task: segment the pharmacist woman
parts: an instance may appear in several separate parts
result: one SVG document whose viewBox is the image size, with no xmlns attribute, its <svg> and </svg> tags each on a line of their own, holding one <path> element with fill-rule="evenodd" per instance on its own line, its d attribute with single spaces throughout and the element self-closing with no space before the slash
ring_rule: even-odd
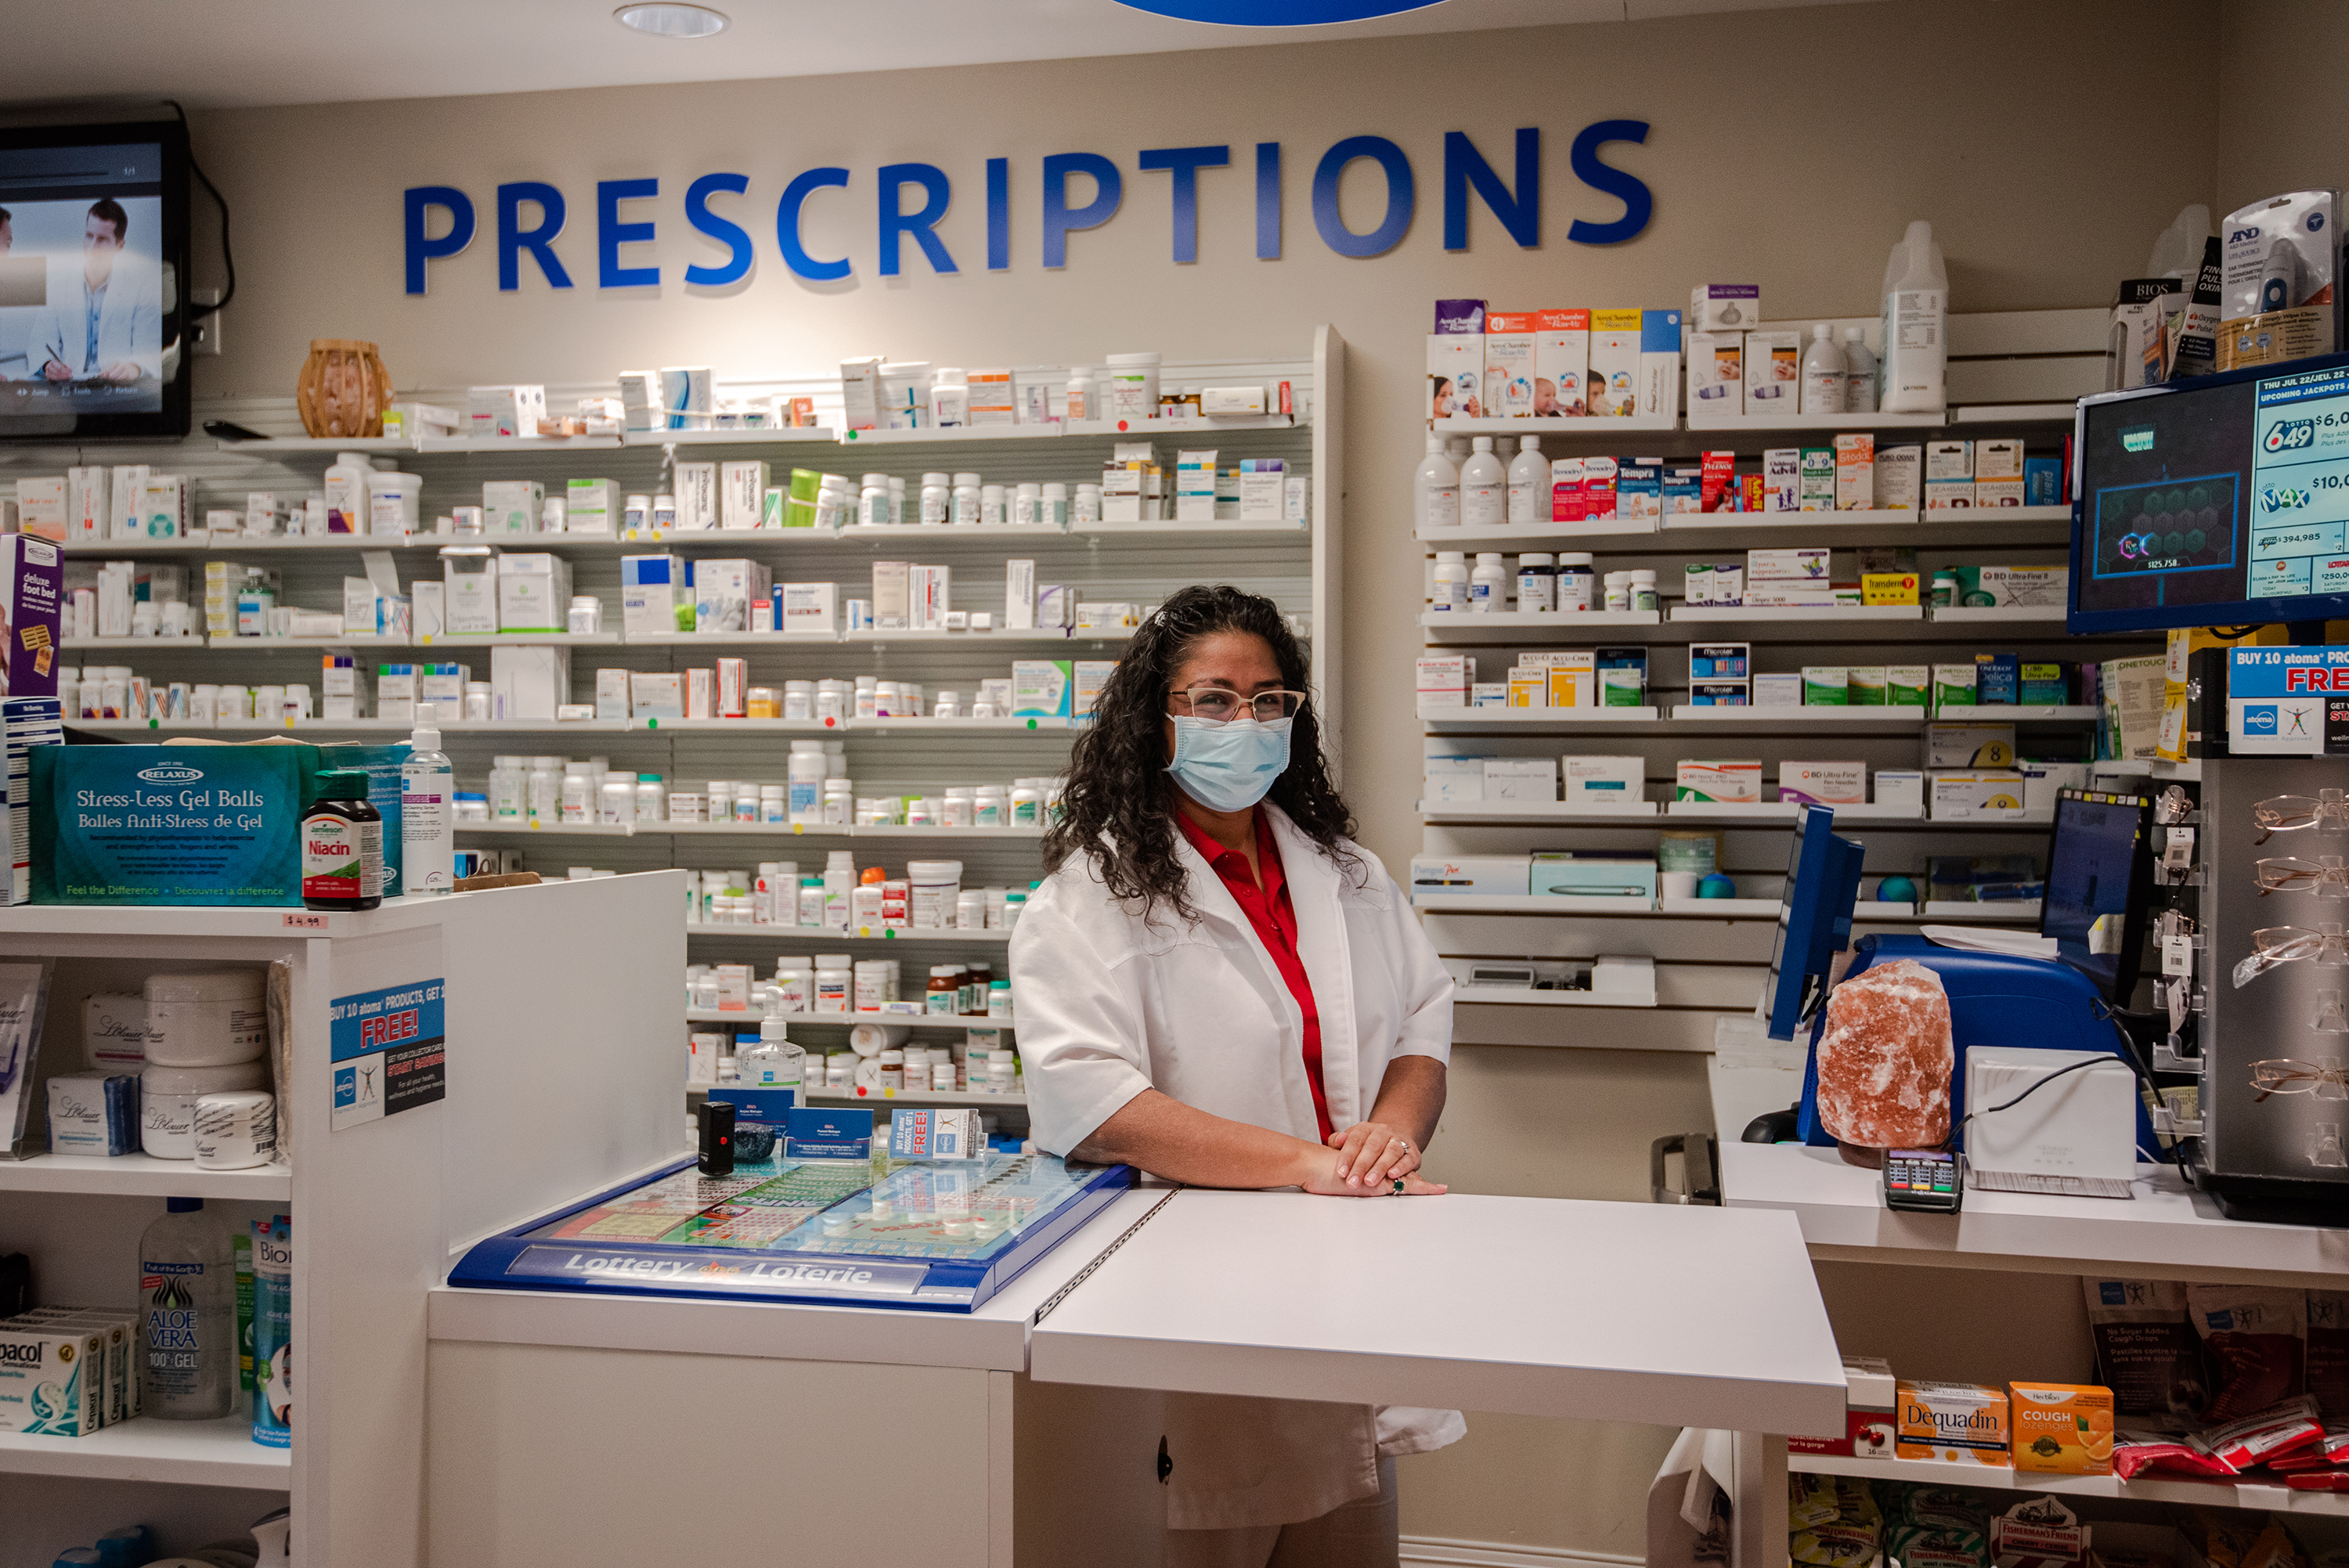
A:
<svg viewBox="0 0 2349 1568">
<path fill-rule="evenodd" d="M 1123 1162 L 1183 1184 L 1229 1189 L 1296 1189 L 1322 1198 L 1389 1201 L 1444 1192 L 1417 1174 L 1444 1102 L 1454 985 L 1377 858 L 1346 837 L 1352 818 L 1328 777 L 1300 647 L 1273 602 L 1227 586 L 1194 586 L 1174 594 L 1138 629 L 1101 693 L 1061 792 L 1064 815 L 1044 842 L 1048 879 L 1030 899 L 1010 941 L 1012 985 L 1034 1137 L 1042 1149 L 1093 1162 Z M 1394 1456 L 1445 1447 L 1465 1432 L 1454 1411 L 1178 1394 L 1167 1397 L 1168 1568 L 1393 1568 L 1398 1553 Z"/>
</svg>

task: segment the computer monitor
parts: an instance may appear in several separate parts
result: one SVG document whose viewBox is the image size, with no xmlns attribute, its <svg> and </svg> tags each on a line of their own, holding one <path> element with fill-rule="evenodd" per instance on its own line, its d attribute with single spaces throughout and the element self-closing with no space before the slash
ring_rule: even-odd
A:
<svg viewBox="0 0 2349 1568">
<path fill-rule="evenodd" d="M 2075 462 L 2068 630 L 2079 634 L 2286 622 L 2313 623 L 2349 614 L 2349 355 L 2332 355 L 2081 399 L 2075 417 Z"/>
<path fill-rule="evenodd" d="M 1848 947 L 1864 855 L 1861 843 L 1833 834 L 1833 810 L 1816 805 L 1806 807 L 1797 818 L 1770 967 L 1758 1011 L 1770 1038 L 1792 1042 L 1825 998 L 1835 953 Z"/>
<path fill-rule="evenodd" d="M 2040 932 L 2056 940 L 2059 959 L 2086 976 L 2115 1006 L 2127 1007 L 2139 977 L 2151 891 L 2150 825 L 2152 802 L 2145 797 L 2067 789 L 2060 790 L 2049 850 Z"/>
</svg>

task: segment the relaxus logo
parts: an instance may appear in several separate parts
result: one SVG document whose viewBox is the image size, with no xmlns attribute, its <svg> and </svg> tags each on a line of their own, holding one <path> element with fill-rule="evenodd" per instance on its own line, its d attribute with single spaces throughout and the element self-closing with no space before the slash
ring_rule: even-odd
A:
<svg viewBox="0 0 2349 1568">
<path fill-rule="evenodd" d="M 2271 453 L 2302 449 L 2313 445 L 2315 427 L 2311 420 L 2280 420 L 2271 427 L 2261 441 L 2263 450 Z"/>
<path fill-rule="evenodd" d="M 162 763 L 140 770 L 137 777 L 146 782 L 160 784 L 184 784 L 201 780 L 204 776 L 201 769 L 185 764 Z"/>
</svg>

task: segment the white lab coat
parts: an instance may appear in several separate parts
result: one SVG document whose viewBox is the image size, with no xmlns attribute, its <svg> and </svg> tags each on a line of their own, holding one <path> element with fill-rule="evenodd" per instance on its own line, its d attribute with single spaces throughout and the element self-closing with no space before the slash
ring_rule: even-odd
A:
<svg viewBox="0 0 2349 1568">
<path fill-rule="evenodd" d="M 1178 832 L 1175 845 L 1202 918 L 1189 926 L 1164 912 L 1148 923 L 1110 896 L 1088 859 L 1073 858 L 1032 894 L 1010 941 L 1012 984 L 1034 1140 L 1042 1149 L 1064 1155 L 1146 1088 L 1216 1116 L 1318 1141 L 1319 1133 L 1301 1056 L 1302 1014 L 1242 910 L 1205 858 Z M 1449 1059 L 1454 985 L 1396 884 L 1371 853 L 1349 842 L 1361 865 L 1349 872 L 1332 862 L 1276 808 L 1266 806 L 1297 917 L 1299 952 L 1319 1013 L 1324 1089 L 1331 1124 L 1341 1131 L 1367 1117 L 1390 1059 L 1413 1054 Z M 1377 1491 L 1377 1459 L 1443 1448 L 1465 1434 L 1459 1412 L 1179 1394 L 1167 1398 L 1170 1529 L 1222 1529 L 1299 1522 Z"/>
<path fill-rule="evenodd" d="M 88 343 L 86 290 L 79 253 L 57 258 L 49 271 L 46 304 L 35 310 L 26 343 L 26 378 L 41 379 L 47 362 L 53 356 L 67 366 L 77 379 L 102 375 L 109 367 L 127 360 L 137 364 L 145 377 L 160 377 L 161 351 L 159 283 L 155 265 L 145 257 L 127 253 L 117 255 L 99 312 L 96 370 L 85 371 Z"/>
</svg>

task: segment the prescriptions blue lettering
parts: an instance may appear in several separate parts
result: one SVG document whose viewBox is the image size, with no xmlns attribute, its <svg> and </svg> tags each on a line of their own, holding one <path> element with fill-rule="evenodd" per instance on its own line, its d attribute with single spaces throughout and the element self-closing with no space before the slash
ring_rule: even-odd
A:
<svg viewBox="0 0 2349 1568">
<path fill-rule="evenodd" d="M 564 224 L 566 208 L 563 193 L 552 185 L 534 181 L 502 184 L 498 188 L 499 286 L 502 293 L 519 290 L 519 255 L 525 249 L 531 253 L 549 286 L 567 290 L 574 285 L 552 247 Z M 540 208 L 540 222 L 536 227 L 526 232 L 519 229 L 519 209 L 526 201 Z"/>
<path fill-rule="evenodd" d="M 900 239 L 910 233 L 936 273 L 957 273 L 959 269 L 933 228 L 945 216 L 951 201 L 951 182 L 944 171 L 927 163 L 908 162 L 884 166 L 879 171 L 879 273 L 886 277 L 900 273 Z M 922 186 L 926 196 L 920 211 L 908 214 L 901 209 L 902 188 L 909 183 Z"/>
<path fill-rule="evenodd" d="M 742 194 L 749 189 L 748 177 L 738 173 L 709 173 L 698 178 L 688 188 L 685 204 L 686 217 L 696 231 L 730 247 L 730 260 L 719 268 L 688 264 L 684 275 L 687 284 L 713 287 L 737 283 L 749 273 L 755 254 L 748 233 L 736 223 L 712 213 L 706 205 L 711 194 L 721 191 Z"/>
<path fill-rule="evenodd" d="M 1007 270 L 1009 266 L 1009 158 L 994 158 L 987 160 L 988 270 Z"/>
<path fill-rule="evenodd" d="M 1259 142 L 1257 147 L 1256 233 L 1256 256 L 1259 259 L 1279 259 L 1282 246 L 1281 149 L 1279 142 Z"/>
<path fill-rule="evenodd" d="M 801 212 L 805 199 L 815 190 L 826 187 L 845 188 L 849 182 L 849 170 L 836 167 L 820 167 L 803 171 L 788 184 L 779 204 L 777 224 L 779 244 L 788 266 L 795 275 L 816 281 L 835 281 L 849 276 L 852 265 L 845 258 L 833 263 L 814 260 L 805 250 L 801 238 Z"/>
<path fill-rule="evenodd" d="M 1107 222 L 1122 203 L 1122 177 L 1113 161 L 1091 151 L 1048 155 L 1043 160 L 1042 264 L 1049 269 L 1066 266 L 1067 235 L 1071 231 L 1096 228 Z M 1071 209 L 1067 202 L 1067 180 L 1071 173 L 1087 175 L 1094 181 L 1094 198 L 1082 208 Z"/>
<path fill-rule="evenodd" d="M 444 185 L 409 188 L 404 194 L 405 293 L 420 295 L 427 293 L 427 261 L 458 254 L 468 247 L 476 232 L 476 213 L 471 199 L 460 190 Z M 450 214 L 449 232 L 437 240 L 427 236 L 429 211 L 437 207 Z"/>
<path fill-rule="evenodd" d="M 1570 148 L 1570 168 L 1579 181 L 1624 201 L 1624 216 L 1609 223 L 1589 223 L 1578 219 L 1570 226 L 1568 238 L 1571 242 L 1598 245 L 1626 242 L 1642 232 L 1651 218 L 1653 201 L 1650 189 L 1638 178 L 1599 161 L 1599 150 L 1606 142 L 1619 140 L 1644 143 L 1650 128 L 1648 122 L 1620 119 L 1595 122 L 1580 130 Z"/>
<path fill-rule="evenodd" d="M 1414 211 L 1415 188 L 1412 167 L 1402 149 L 1387 138 L 1358 135 L 1340 140 L 1327 151 L 1317 167 L 1312 191 L 1312 204 L 1317 229 L 1329 248 L 1342 255 L 1361 258 L 1379 256 L 1398 244 L 1407 232 Z M 1384 217 L 1377 228 L 1357 235 L 1345 226 L 1340 205 L 1340 185 L 1345 169 L 1353 161 L 1365 157 L 1378 161 L 1386 175 L 1388 197 Z"/>
<path fill-rule="evenodd" d="M 622 244 L 652 242 L 656 236 L 656 224 L 651 222 L 626 223 L 620 222 L 620 203 L 624 201 L 657 198 L 660 186 L 657 178 L 599 181 L 597 188 L 598 288 L 657 287 L 660 278 L 658 267 L 623 267 L 618 254 Z"/>
<path fill-rule="evenodd" d="M 1172 176 L 1172 259 L 1178 263 L 1195 263 L 1197 258 L 1197 170 L 1203 168 L 1226 168 L 1230 162 L 1228 145 L 1142 150 L 1137 164 L 1143 170 L 1168 170 Z"/>
<path fill-rule="evenodd" d="M 1465 133 L 1449 130 L 1444 139 L 1444 245 L 1448 252 L 1468 249 L 1468 195 L 1472 186 L 1521 248 L 1537 248 L 1541 240 L 1540 132 L 1536 128 L 1521 128 L 1516 131 L 1516 195 L 1512 194 Z"/>
</svg>

